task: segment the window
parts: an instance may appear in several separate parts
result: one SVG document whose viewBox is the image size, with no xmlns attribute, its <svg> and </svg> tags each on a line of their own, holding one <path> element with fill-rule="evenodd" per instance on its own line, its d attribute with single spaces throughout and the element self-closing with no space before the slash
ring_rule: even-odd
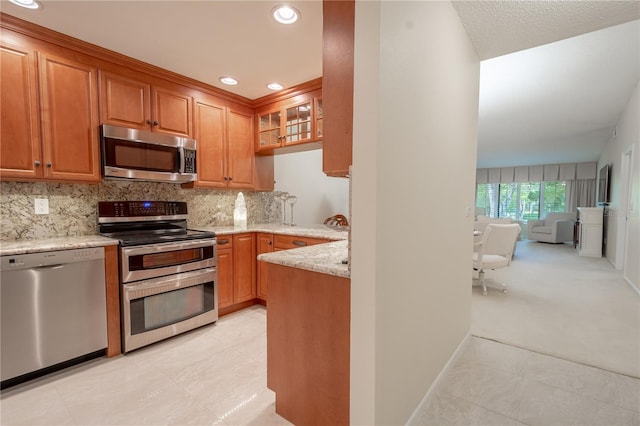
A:
<svg viewBox="0 0 640 426">
<path fill-rule="evenodd" d="M 564 212 L 566 207 L 566 182 L 527 182 L 529 183 L 485 184 L 478 184 L 476 194 L 476 207 L 485 208 L 485 215 L 491 217 L 502 217 L 525 221 L 538 219 L 549 212 Z"/>
</svg>

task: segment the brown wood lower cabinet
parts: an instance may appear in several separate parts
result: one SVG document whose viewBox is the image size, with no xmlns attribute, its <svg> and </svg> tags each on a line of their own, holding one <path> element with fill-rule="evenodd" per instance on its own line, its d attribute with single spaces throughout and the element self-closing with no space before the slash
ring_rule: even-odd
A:
<svg viewBox="0 0 640 426">
<path fill-rule="evenodd" d="M 219 315 L 225 315 L 253 304 L 256 297 L 256 254 L 255 233 L 243 233 L 230 236 L 218 236 L 217 241 L 217 267 L 218 289 L 218 301 Z"/>
<path fill-rule="evenodd" d="M 284 418 L 297 425 L 348 425 L 349 419 L 350 299 L 350 279 L 278 265 L 265 263 L 269 288 L 269 297 L 267 313 L 267 386 L 276 393 L 276 412 Z"/>
<path fill-rule="evenodd" d="M 257 262 L 257 297 L 261 300 L 266 301 L 267 297 L 266 263 L 261 262 Z M 274 235 L 271 233 L 257 233 L 256 239 L 257 255 L 274 251 L 274 247 L 273 243 Z"/>
</svg>

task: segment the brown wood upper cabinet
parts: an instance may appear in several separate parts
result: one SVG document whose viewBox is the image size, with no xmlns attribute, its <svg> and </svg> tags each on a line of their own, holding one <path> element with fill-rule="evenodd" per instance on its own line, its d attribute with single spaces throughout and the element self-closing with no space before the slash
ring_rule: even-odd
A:
<svg viewBox="0 0 640 426">
<path fill-rule="evenodd" d="M 323 171 L 329 176 L 347 176 L 349 167 L 352 163 L 353 106 L 354 52 L 354 32 L 355 0 L 331 1 L 323 0 L 323 81 L 322 92 L 324 121 L 323 126 Z"/>
<path fill-rule="evenodd" d="M 187 90 L 181 91 L 178 85 L 172 88 L 150 84 L 141 76 L 137 78 L 132 78 L 103 71 L 100 71 L 100 99 L 101 119 L 102 123 L 125 127 L 189 137 L 193 137 L 192 120 L 192 98 Z"/>
<path fill-rule="evenodd" d="M 271 151 L 276 148 L 284 147 L 318 141 L 322 138 L 321 120 L 317 120 L 318 110 L 322 114 L 321 88 L 309 92 L 297 94 L 291 97 L 261 106 L 256 109 L 257 124 L 256 139 L 256 152 L 265 151 Z M 320 130 L 317 129 L 320 123 Z"/>
<path fill-rule="evenodd" d="M 2 111 L 1 128 L 0 178 L 11 180 L 38 180 L 98 183 L 101 178 L 100 171 L 97 96 L 97 70 L 88 58 L 84 63 L 82 55 L 64 55 L 34 48 L 27 42 L 16 46 L 2 41 L 0 107 Z"/>
<path fill-rule="evenodd" d="M 198 145 L 197 166 L 198 182 L 183 185 L 183 187 L 200 187 L 250 189 L 254 188 L 253 116 L 253 112 L 249 107 L 229 106 L 212 97 L 201 96 L 195 99 L 194 106 L 194 136 Z"/>
</svg>

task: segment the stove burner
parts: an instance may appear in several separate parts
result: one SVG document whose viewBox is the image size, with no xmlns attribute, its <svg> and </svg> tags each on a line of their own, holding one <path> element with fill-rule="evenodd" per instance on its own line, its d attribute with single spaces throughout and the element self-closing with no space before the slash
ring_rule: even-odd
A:
<svg viewBox="0 0 640 426">
<path fill-rule="evenodd" d="M 120 240 L 121 246 L 132 246 L 211 238 L 215 238 L 215 233 L 207 231 L 202 231 L 187 229 L 187 207 L 185 202 L 143 201 L 120 201 L 116 202 L 99 202 L 98 210 L 99 214 L 99 231 L 101 235 Z"/>
</svg>

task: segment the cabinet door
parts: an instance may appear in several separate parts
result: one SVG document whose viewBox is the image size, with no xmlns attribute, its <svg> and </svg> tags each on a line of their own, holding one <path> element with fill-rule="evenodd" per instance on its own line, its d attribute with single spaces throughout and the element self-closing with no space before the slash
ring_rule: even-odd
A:
<svg viewBox="0 0 640 426">
<path fill-rule="evenodd" d="M 194 136 L 197 142 L 197 173 L 198 179 L 197 186 L 206 187 L 214 187 L 223 188 L 227 187 L 226 160 L 227 155 L 226 148 L 225 111 L 223 106 L 218 106 L 208 101 L 199 100 L 195 102 L 195 123 Z"/>
<path fill-rule="evenodd" d="M 237 234 L 233 236 L 234 266 L 234 278 L 235 282 L 234 291 L 234 303 L 239 303 L 256 298 L 256 291 L 255 268 L 256 256 L 255 233 L 247 233 L 245 234 Z"/>
<path fill-rule="evenodd" d="M 284 139 L 285 145 L 291 145 L 299 143 L 309 142 L 313 139 L 311 114 L 312 106 L 312 101 L 308 101 L 303 103 L 285 108 L 283 116 L 284 120 L 283 126 L 284 130 Z"/>
<path fill-rule="evenodd" d="M 259 115 L 258 120 L 258 143 L 257 141 L 256 151 L 263 149 L 271 149 L 281 146 L 282 139 L 281 132 L 281 114 L 280 110 L 276 110 Z"/>
<path fill-rule="evenodd" d="M 268 286 L 266 276 L 267 268 L 265 262 L 257 262 L 257 297 L 263 300 L 267 300 L 267 288 Z M 265 253 L 273 252 L 273 234 L 269 233 L 258 233 L 256 237 L 257 255 Z"/>
<path fill-rule="evenodd" d="M 223 237 L 217 239 L 217 264 L 218 308 L 223 308 L 233 304 L 234 276 L 234 259 L 231 242 L 231 237 Z"/>
<path fill-rule="evenodd" d="M 97 68 L 69 59 L 40 53 L 40 90 L 42 113 L 43 156 L 45 164 L 44 177 L 56 180 L 91 182 L 97 183 L 101 180 L 99 154 Z"/>
<path fill-rule="evenodd" d="M 253 188 L 254 182 L 254 157 L 255 155 L 253 147 L 253 115 L 251 111 L 245 111 L 234 108 L 229 108 L 227 115 L 227 133 L 228 155 L 227 159 L 228 183 L 229 188 Z"/>
<path fill-rule="evenodd" d="M 159 87 L 152 87 L 153 109 L 153 131 L 173 134 L 188 137 L 192 137 L 192 99 L 189 95 L 165 88 Z"/>
<path fill-rule="evenodd" d="M 27 48 L 19 48 L 3 43 L 0 47 L 0 113 L 0 178 L 22 178 L 31 179 L 42 176 L 42 164 L 39 122 L 39 110 L 37 100 L 37 82 L 35 52 Z"/>
<path fill-rule="evenodd" d="M 151 130 L 150 111 L 150 85 L 136 80 L 100 71 L 100 91 L 101 123 L 144 130 Z"/>
<path fill-rule="evenodd" d="M 323 107 L 322 98 L 315 98 L 314 116 L 315 118 L 315 136 L 318 140 L 323 138 Z"/>
</svg>

